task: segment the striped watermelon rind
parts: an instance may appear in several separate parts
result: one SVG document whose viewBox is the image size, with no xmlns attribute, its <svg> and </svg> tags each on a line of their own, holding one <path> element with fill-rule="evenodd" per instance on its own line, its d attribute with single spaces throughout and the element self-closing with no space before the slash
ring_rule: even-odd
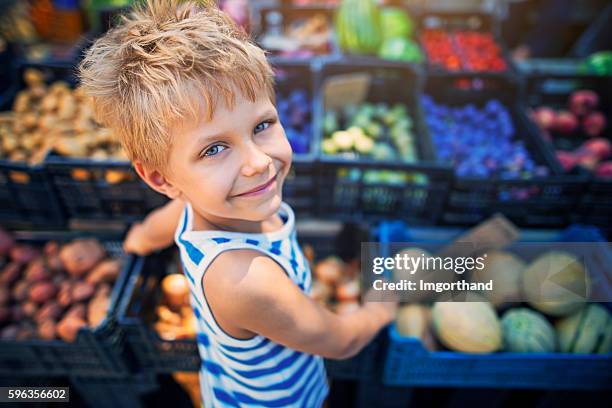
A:
<svg viewBox="0 0 612 408">
<path fill-rule="evenodd" d="M 502 318 L 501 322 L 503 337 L 504 350 L 512 352 L 554 352 L 556 348 L 556 339 L 555 332 L 552 326 L 543 315 L 535 311 L 525 308 L 515 308 L 507 311 Z"/>
</svg>

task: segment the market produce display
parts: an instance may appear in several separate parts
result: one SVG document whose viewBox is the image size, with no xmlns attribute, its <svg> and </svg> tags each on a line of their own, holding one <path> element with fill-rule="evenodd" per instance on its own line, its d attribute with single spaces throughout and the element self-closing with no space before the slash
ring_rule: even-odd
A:
<svg viewBox="0 0 612 408">
<path fill-rule="evenodd" d="M 451 71 L 466 71 L 481 72 L 486 71 L 499 72 L 507 70 L 507 65 L 502 55 L 500 47 L 496 42 L 492 34 L 483 32 L 465 31 L 450 32 L 438 29 L 425 29 L 421 34 L 421 42 L 430 64 Z"/>
<path fill-rule="evenodd" d="M 612 178 L 612 146 L 609 140 L 603 137 L 604 133 L 609 125 L 600 105 L 599 95 L 594 90 L 576 90 L 569 96 L 567 104 L 560 109 L 544 106 L 535 107 L 531 113 L 532 117 L 542 131 L 542 136 L 553 144 L 557 152 L 557 157 L 565 171 L 571 171 L 577 166 L 592 172 L 597 176 L 603 178 Z"/>
<path fill-rule="evenodd" d="M 105 319 L 109 305 L 112 287 L 122 267 L 121 260 L 109 257 L 101 243 L 94 239 L 80 239 L 64 244 L 50 240 L 40 247 L 18 243 L 6 232 L 0 229 L 0 262 L 2 269 L 0 276 L 0 325 L 2 329 L 0 336 L 3 340 L 23 340 L 33 338 L 48 340 L 59 339 L 69 342 L 74 341 L 80 328 L 87 327 L 96 327 Z"/>
<path fill-rule="evenodd" d="M 432 97 L 425 95 L 422 99 L 427 124 L 437 151 L 439 160 L 444 163 L 451 163 L 459 177 L 476 177 L 481 178 L 498 177 L 504 179 L 527 179 L 538 176 L 547 176 L 550 172 L 548 168 L 536 162 L 518 135 L 509 110 L 500 102 L 494 99 L 490 100 L 480 108 L 472 104 L 455 107 L 434 101 Z"/>
<path fill-rule="evenodd" d="M 503 335 L 504 350 L 512 352 L 520 352 L 524 353 L 533 352 L 554 352 L 556 348 L 556 338 L 554 329 L 544 316 L 532 310 L 525 308 L 516 308 L 507 311 L 501 319 L 501 323 Z"/>
<path fill-rule="evenodd" d="M 277 110 L 285 131 L 287 137 L 291 145 L 294 154 L 305 154 L 310 152 L 311 141 L 313 136 L 311 104 L 306 91 L 302 89 L 293 89 L 287 95 L 281 92 L 277 93 Z"/>
<path fill-rule="evenodd" d="M 343 0 L 335 13 L 335 23 L 336 35 L 339 47 L 344 51 L 356 54 L 375 54 L 378 50 L 382 41 L 382 31 L 380 13 L 380 9 L 375 0 Z"/>
<path fill-rule="evenodd" d="M 41 162 L 51 150 L 63 156 L 74 157 L 89 157 L 95 160 L 104 160 L 113 159 L 121 161 L 128 161 L 118 141 L 114 139 L 111 132 L 97 124 L 93 116 L 93 107 L 90 99 L 86 97 L 80 88 L 72 90 L 66 82 L 58 81 L 46 86 L 44 75 L 39 70 L 27 69 L 24 73 L 24 78 L 27 88 L 19 92 L 15 99 L 12 112 L 8 114 L 3 114 L 0 120 L 0 158 L 16 161 Z"/>
<path fill-rule="evenodd" d="M 263 47 L 284 57 L 304 58 L 327 54 L 331 53 L 332 45 L 332 39 L 333 33 L 331 19 L 325 13 L 318 13 L 300 18 L 294 18 L 290 23 L 286 24 L 283 20 L 284 17 L 281 11 L 274 10 L 269 12 L 265 15 L 267 26 L 267 30 L 261 37 L 260 42 Z"/>
<path fill-rule="evenodd" d="M 516 301 L 521 298 L 521 280 L 523 272 L 526 266 L 525 262 L 513 253 L 499 250 L 487 251 L 487 257 L 484 262 L 484 269 L 473 271 L 472 281 L 477 282 L 486 282 L 493 280 L 495 283 L 492 290 L 484 292 L 483 295 L 496 307 L 501 307 L 507 302 L 511 302 Z"/>
<path fill-rule="evenodd" d="M 408 163 L 415 163 L 418 158 L 412 120 L 405 105 L 397 104 L 390 106 L 385 103 L 365 103 L 358 106 L 352 105 L 345 106 L 341 111 L 326 111 L 323 121 L 324 138 L 321 143 L 322 153 L 329 156 L 337 155 L 346 158 L 354 158 L 365 157 L 382 161 L 402 161 Z"/>
</svg>

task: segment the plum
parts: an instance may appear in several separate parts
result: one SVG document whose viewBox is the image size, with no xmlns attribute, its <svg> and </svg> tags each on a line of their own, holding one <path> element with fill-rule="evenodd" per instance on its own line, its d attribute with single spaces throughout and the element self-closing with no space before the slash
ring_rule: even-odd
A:
<svg viewBox="0 0 612 408">
<path fill-rule="evenodd" d="M 595 173 L 598 177 L 602 178 L 611 179 L 612 177 L 612 161 L 605 161 L 607 162 L 600 163 L 597 167 L 595 171 Z"/>
<path fill-rule="evenodd" d="M 612 153 L 612 147 L 611 143 L 607 139 L 601 138 L 597 138 L 586 141 L 581 147 L 580 150 L 589 152 L 600 160 L 604 160 L 608 158 Z"/>
<path fill-rule="evenodd" d="M 536 123 L 542 129 L 546 130 L 550 130 L 553 126 L 556 120 L 556 114 L 554 110 L 548 107 L 541 107 L 535 110 L 533 114 L 533 118 Z"/>
<path fill-rule="evenodd" d="M 584 131 L 588 136 L 593 137 L 597 137 L 602 133 L 606 126 L 606 119 L 604 115 L 600 112 L 591 112 L 583 120 L 582 124 Z"/>
<path fill-rule="evenodd" d="M 578 163 L 578 159 L 573 153 L 565 151 L 557 151 L 556 154 L 558 160 L 565 171 L 568 172 L 572 170 L 577 164 Z"/>
<path fill-rule="evenodd" d="M 570 111 L 576 115 L 579 116 L 585 115 L 597 107 L 599 100 L 598 95 L 594 92 L 590 90 L 579 90 L 572 93 L 570 97 L 569 106 Z"/>
<path fill-rule="evenodd" d="M 557 115 L 554 122 L 554 129 L 562 133 L 569 134 L 575 131 L 578 125 L 578 121 L 575 115 L 568 111 L 560 111 Z"/>
</svg>

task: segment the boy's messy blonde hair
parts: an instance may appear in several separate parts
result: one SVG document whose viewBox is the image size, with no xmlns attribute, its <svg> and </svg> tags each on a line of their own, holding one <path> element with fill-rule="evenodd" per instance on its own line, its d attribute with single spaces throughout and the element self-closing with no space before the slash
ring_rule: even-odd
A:
<svg viewBox="0 0 612 408">
<path fill-rule="evenodd" d="M 219 99 L 231 109 L 235 104 L 236 90 L 253 103 L 260 91 L 265 91 L 274 103 L 273 74 L 264 52 L 250 41 L 247 35 L 211 1 L 148 0 L 137 7 L 128 15 L 122 17 L 119 25 L 97 40 L 87 52 L 79 67 L 81 83 L 86 93 L 93 97 L 97 119 L 119 137 L 130 160 L 137 160 L 154 168 L 163 169 L 171 146 L 170 129 L 181 120 L 196 120 L 202 111 L 207 112 L 207 120 L 211 119 Z"/>
</svg>

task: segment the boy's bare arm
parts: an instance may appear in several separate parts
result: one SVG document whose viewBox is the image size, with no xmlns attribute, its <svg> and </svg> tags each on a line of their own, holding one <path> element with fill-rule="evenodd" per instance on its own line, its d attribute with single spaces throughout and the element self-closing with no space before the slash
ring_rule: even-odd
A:
<svg viewBox="0 0 612 408">
<path fill-rule="evenodd" d="M 133 253 L 140 255 L 146 255 L 157 250 L 165 248 L 169 246 L 173 243 L 175 231 L 181 214 L 184 207 L 184 202 L 179 199 L 174 199 L 163 206 L 158 208 L 153 211 L 140 223 L 134 224 L 130 229 L 124 241 L 124 249 L 126 252 Z"/>
<path fill-rule="evenodd" d="M 207 300 L 216 315 L 221 316 L 223 321 L 231 322 L 232 327 L 237 327 L 252 333 L 257 333 L 292 349 L 335 359 L 349 358 L 357 353 L 372 340 L 378 331 L 393 320 L 397 306 L 394 302 L 370 302 L 353 313 L 346 315 L 336 315 L 306 296 L 287 276 L 282 268 L 272 259 L 250 250 L 236 250 L 222 253 L 209 268 L 203 280 Z"/>
</svg>

